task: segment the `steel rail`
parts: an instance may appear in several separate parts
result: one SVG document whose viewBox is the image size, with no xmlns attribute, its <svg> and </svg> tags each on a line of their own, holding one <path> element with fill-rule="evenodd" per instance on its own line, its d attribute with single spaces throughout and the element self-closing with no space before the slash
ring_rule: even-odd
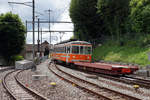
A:
<svg viewBox="0 0 150 100">
<path fill-rule="evenodd" d="M 140 85 L 141 87 L 148 88 L 149 90 L 150 86 L 149 83 L 150 85 L 150 80 L 147 80 L 133 77 L 125 76 L 125 78 L 130 78 L 125 80 L 127 80 L 131 82 L 130 83 Z M 130 79 L 134 79 L 131 81 L 130 81 Z"/>
<path fill-rule="evenodd" d="M 41 100 L 49 100 L 47 98 L 40 94 L 31 89 L 27 88 L 24 84 L 23 86 L 23 83 L 19 81 L 18 76 L 19 73 L 23 71 L 19 71 L 14 77 L 18 84 L 32 95 L 36 96 L 37 97 Z M 4 87 L 11 96 L 13 99 L 17 100 L 18 98 L 11 90 L 8 86 L 6 82 L 6 77 L 8 77 L 8 75 L 13 74 L 11 73 L 15 72 L 19 70 L 16 70 L 12 71 L 6 74 L 3 78 L 2 83 Z"/>
<path fill-rule="evenodd" d="M 8 87 L 5 80 L 6 80 L 6 77 L 10 74 L 16 71 L 12 71 L 8 73 L 3 77 L 2 83 L 4 87 L 11 96 L 12 98 L 16 100 L 17 98 L 13 93 Z"/>
<path fill-rule="evenodd" d="M 40 100 L 47 100 L 49 99 L 44 96 L 40 94 L 34 90 L 30 88 L 25 86 L 25 84 L 24 84 L 18 79 L 18 75 L 23 71 L 25 70 L 22 70 L 16 74 L 15 77 L 16 80 L 19 85 L 30 92 L 30 93 L 34 94 L 40 98 Z"/>
<path fill-rule="evenodd" d="M 149 80 L 138 78 L 131 76 L 125 76 L 125 77 L 138 80 L 139 81 L 141 81 L 141 83 L 150 84 L 150 80 Z"/>
<path fill-rule="evenodd" d="M 101 97 L 107 100 L 113 100 L 100 94 L 89 89 L 78 84 L 70 80 L 63 77 L 59 75 L 55 72 L 49 67 L 48 67 L 51 72 L 61 79 L 62 79 L 71 84 L 75 84 L 76 87 L 88 92 L 90 92 L 90 93 L 95 95 L 99 97 Z"/>
<path fill-rule="evenodd" d="M 10 67 L 7 67 L 7 68 L 0 69 L 0 73 L 1 72 L 7 71 L 15 68 Z"/>
<path fill-rule="evenodd" d="M 55 65 L 57 69 L 63 73 L 64 73 L 69 76 L 74 78 L 80 81 L 82 81 L 89 84 L 93 85 L 99 88 L 105 89 L 109 91 L 120 95 L 121 96 L 123 96 L 129 98 L 133 100 L 141 100 L 141 99 L 131 96 L 130 96 L 126 94 L 121 93 L 117 91 L 112 90 L 104 87 L 100 87 L 100 86 L 94 83 L 81 79 L 75 76 L 64 71 L 59 68 Z"/>
<path fill-rule="evenodd" d="M 129 77 L 124 76 L 126 77 L 116 77 L 107 75 L 99 74 L 95 74 L 97 75 L 101 77 L 109 79 L 120 82 L 126 83 L 132 85 L 139 85 L 141 87 L 148 89 L 150 89 L 150 84 L 149 86 L 150 82 L 148 82 L 150 81 L 146 82 L 148 80 L 145 80 L 145 83 L 143 79 L 133 78 L 133 77 L 129 79 L 127 78 Z M 134 79 L 132 80 L 130 80 L 130 79 Z M 96 73 L 92 73 L 94 74 Z"/>
</svg>

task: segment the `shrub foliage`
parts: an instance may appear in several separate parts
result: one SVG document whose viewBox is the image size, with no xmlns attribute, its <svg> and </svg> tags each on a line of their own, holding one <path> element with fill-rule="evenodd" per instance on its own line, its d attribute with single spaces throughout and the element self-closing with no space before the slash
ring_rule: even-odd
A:
<svg viewBox="0 0 150 100">
<path fill-rule="evenodd" d="M 7 14 L 1 14 L 0 17 L 0 55 L 9 63 L 11 59 L 14 56 L 20 53 L 24 47 L 25 41 L 25 27 L 21 21 L 21 20 L 18 15 L 10 13 L 5 13 Z"/>
</svg>

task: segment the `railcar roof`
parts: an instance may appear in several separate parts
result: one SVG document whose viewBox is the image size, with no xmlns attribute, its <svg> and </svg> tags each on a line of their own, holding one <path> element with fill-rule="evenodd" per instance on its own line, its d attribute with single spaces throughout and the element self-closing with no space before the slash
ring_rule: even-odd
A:
<svg viewBox="0 0 150 100">
<path fill-rule="evenodd" d="M 54 45 L 63 44 L 74 41 L 79 41 L 76 39 L 68 39 L 70 40 L 65 40 L 59 43 L 58 43 Z"/>
<path fill-rule="evenodd" d="M 73 41 L 71 42 L 67 43 L 69 44 L 91 44 L 91 43 L 84 41 Z"/>
<path fill-rule="evenodd" d="M 60 45 L 64 45 L 75 44 L 86 44 L 90 45 L 91 43 L 84 41 L 72 41 L 70 42 L 58 44 L 56 44 L 56 46 Z"/>
</svg>

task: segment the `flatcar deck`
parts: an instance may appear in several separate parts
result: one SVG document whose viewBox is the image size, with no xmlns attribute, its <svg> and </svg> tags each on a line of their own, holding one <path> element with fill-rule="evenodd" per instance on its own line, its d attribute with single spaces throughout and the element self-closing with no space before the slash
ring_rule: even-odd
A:
<svg viewBox="0 0 150 100">
<path fill-rule="evenodd" d="M 135 71 L 138 70 L 138 67 L 136 66 L 123 65 L 115 64 L 99 63 L 95 62 L 96 63 L 81 62 L 77 62 L 73 63 L 77 66 L 78 66 L 78 68 L 87 70 L 97 72 L 107 74 L 115 75 L 119 74 L 117 75 L 122 74 L 131 74 Z"/>
</svg>

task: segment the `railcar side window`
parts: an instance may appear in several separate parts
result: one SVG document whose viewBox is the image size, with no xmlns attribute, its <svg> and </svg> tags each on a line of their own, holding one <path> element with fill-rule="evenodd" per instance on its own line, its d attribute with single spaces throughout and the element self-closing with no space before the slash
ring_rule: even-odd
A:
<svg viewBox="0 0 150 100">
<path fill-rule="evenodd" d="M 72 53 L 77 54 L 79 54 L 79 46 L 72 46 Z"/>
<path fill-rule="evenodd" d="M 84 47 L 82 46 L 80 46 L 80 54 L 84 54 Z"/>
<path fill-rule="evenodd" d="M 85 54 L 91 54 L 91 50 L 92 52 L 91 48 L 92 47 L 85 47 Z"/>
</svg>

